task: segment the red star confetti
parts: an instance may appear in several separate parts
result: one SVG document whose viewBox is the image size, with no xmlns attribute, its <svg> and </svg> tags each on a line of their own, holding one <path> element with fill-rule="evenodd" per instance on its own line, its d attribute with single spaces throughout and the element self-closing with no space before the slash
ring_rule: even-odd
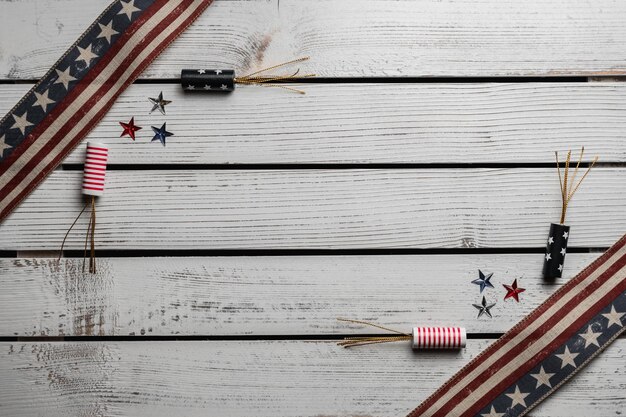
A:
<svg viewBox="0 0 626 417">
<path fill-rule="evenodd" d="M 123 137 L 127 135 L 131 137 L 134 142 L 135 138 L 135 132 L 142 129 L 141 127 L 135 125 L 134 122 L 134 117 L 132 117 L 130 121 L 127 123 L 119 122 L 123 129 L 123 131 L 120 137 Z"/>
<path fill-rule="evenodd" d="M 512 284 L 513 285 L 509 285 L 503 284 L 503 285 L 507 291 L 507 293 L 504 298 L 504 300 L 508 299 L 509 298 L 514 298 L 518 303 L 519 301 L 519 294 L 525 291 L 525 289 L 523 288 L 519 288 L 517 284 L 517 280 L 516 278 Z"/>
</svg>

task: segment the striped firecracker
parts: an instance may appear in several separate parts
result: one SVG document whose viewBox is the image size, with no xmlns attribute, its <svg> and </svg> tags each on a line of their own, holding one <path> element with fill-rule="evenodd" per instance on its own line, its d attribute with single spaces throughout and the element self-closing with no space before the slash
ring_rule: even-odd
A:
<svg viewBox="0 0 626 417">
<path fill-rule="evenodd" d="M 89 142 L 87 145 L 86 158 L 85 162 L 82 189 L 83 195 L 97 196 L 101 196 L 104 192 L 106 168 L 108 156 L 108 148 L 104 145 L 100 143 L 95 143 Z"/>
<path fill-rule="evenodd" d="M 456 349 L 465 348 L 467 337 L 465 329 L 460 327 L 414 327 L 412 333 L 412 349 Z"/>
</svg>

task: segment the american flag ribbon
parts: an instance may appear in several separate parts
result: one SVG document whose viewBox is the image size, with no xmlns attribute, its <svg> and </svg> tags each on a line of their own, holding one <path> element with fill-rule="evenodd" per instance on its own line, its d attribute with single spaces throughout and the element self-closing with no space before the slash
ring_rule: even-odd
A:
<svg viewBox="0 0 626 417">
<path fill-rule="evenodd" d="M 471 416 L 494 417 L 523 416 L 572 377 L 622 333 L 626 328 L 626 234 L 605 253 L 557 291 L 541 305 L 462 369 L 411 413 L 409 417 Z"/>
<path fill-rule="evenodd" d="M 210 5 L 213 0 L 116 0 L 108 6 L 97 19 L 46 74 L 9 112 L 0 122 L 0 221 L 6 217 L 50 172 L 56 168 L 70 151 L 75 148 L 104 115 L 116 99 L 170 43 Z"/>
</svg>

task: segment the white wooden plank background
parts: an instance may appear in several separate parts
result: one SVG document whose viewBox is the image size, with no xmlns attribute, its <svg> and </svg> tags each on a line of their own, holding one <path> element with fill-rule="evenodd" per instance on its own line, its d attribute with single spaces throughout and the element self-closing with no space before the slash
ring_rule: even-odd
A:
<svg viewBox="0 0 626 417">
<path fill-rule="evenodd" d="M 121 96 L 104 119 L 86 139 L 107 143 L 110 147 L 110 164 L 174 164 L 377 163 L 554 163 L 554 150 L 578 149 L 585 145 L 590 155 L 598 155 L 601 162 L 626 162 L 626 85 L 622 83 L 420 84 L 388 84 L 323 84 L 303 85 L 308 94 L 303 96 L 272 88 L 244 87 L 229 95 L 211 94 L 185 94 L 178 85 L 133 85 Z M 31 86 L 27 85 L 6 85 L 0 91 L 0 114 L 7 112 Z M 150 126 L 160 126 L 164 121 L 175 136 L 168 138 L 167 149 L 159 149 L 160 144 L 150 142 L 153 136 Z M 128 137 L 120 139 L 120 121 L 127 122 L 133 115 L 137 124 L 143 128 L 134 144 Z M 167 117 L 158 113 L 148 114 L 151 106 L 146 97 L 155 97 L 161 90 L 172 103 L 167 106 Z M 79 148 L 64 163 L 84 163 L 83 149 Z"/>
<path fill-rule="evenodd" d="M 484 0 L 468 3 L 461 0 L 352 0 L 332 1 L 280 0 L 230 1 L 216 0 L 214 4 L 142 75 L 151 78 L 179 76 L 182 67 L 214 67 L 252 70 L 308 54 L 314 59 L 302 67 L 328 77 L 388 76 L 495 76 L 622 75 L 626 73 L 626 61 L 622 48 L 626 40 L 626 3 L 619 0 L 554 0 L 550 1 Z M 26 0 L 3 3 L 0 15 L 0 38 L 5 40 L 0 49 L 0 78 L 24 79 L 40 77 L 108 4 L 108 0 Z"/>
<path fill-rule="evenodd" d="M 121 416 L 257 416 L 261 417 L 328 416 L 403 416 L 491 342 L 483 340 L 470 340 L 467 349 L 459 352 L 414 353 L 406 344 L 366 347 L 356 350 L 345 350 L 331 342 L 255 341 L 199 342 L 17 343 L 0 343 L 0 373 L 5 381 L 12 381 L 0 390 L 0 414 L 14 417 L 40 415 L 53 416 Z M 532 416 L 577 417 L 621 415 L 626 397 L 626 340 L 619 339 L 575 378 L 531 413 Z"/>
<path fill-rule="evenodd" d="M 111 171 L 107 173 L 106 195 L 98 200 L 98 249 L 225 249 L 476 248 L 544 247 L 550 222 L 558 221 L 560 210 L 558 177 L 555 169 L 533 168 L 527 169 L 255 170 L 157 171 Z M 82 171 L 56 171 L 3 222 L 0 238 L 0 250 L 57 250 L 69 226 L 80 210 Z M 570 247 L 608 247 L 622 236 L 626 222 L 626 170 L 622 168 L 597 168 L 589 176 L 569 208 L 568 222 L 572 227 Z M 75 232 L 68 237 L 67 249 L 83 249 L 85 233 Z M 86 229 L 84 220 L 77 231 Z"/>
<path fill-rule="evenodd" d="M 565 282 L 596 258 L 597 254 L 568 254 L 563 278 L 549 284 L 541 278 L 542 253 L 530 254 L 474 255 L 325 256 L 110 258 L 98 259 L 99 273 L 93 276 L 83 276 L 81 259 L 0 259 L 0 335 L 22 336 L 193 335 L 286 335 L 293 336 L 356 333 L 380 333 L 377 329 L 337 322 L 336 317 L 364 319 L 399 329 L 409 329 L 415 326 L 463 326 L 471 333 L 504 333 L 529 313 Z M 478 269 L 493 274 L 492 282 L 496 288 L 483 292 L 488 299 L 498 303 L 492 311 L 494 318 L 477 318 L 477 311 L 470 303 L 481 301 L 478 287 L 470 282 L 478 277 Z M 512 300 L 503 301 L 505 290 L 501 284 L 511 284 L 515 278 L 525 290 L 519 304 Z"/>
<path fill-rule="evenodd" d="M 595 257 L 598 253 L 569 253 L 564 278 L 550 285 L 539 277 L 548 223 L 559 218 L 558 181 L 554 169 L 514 167 L 518 164 L 554 162 L 552 151 L 587 145 L 589 153 L 618 166 L 595 168 L 570 208 L 571 248 L 608 247 L 625 232 L 626 88 L 620 83 L 395 83 L 339 84 L 337 77 L 625 76 L 626 3 L 615 0 L 582 1 L 444 0 L 319 0 L 219 0 L 141 76 L 160 83 L 132 85 L 89 137 L 110 144 L 113 164 L 151 164 L 150 170 L 114 170 L 109 173 L 106 196 L 99 200 L 98 250 L 158 249 L 163 254 L 194 254 L 187 250 L 254 249 L 507 249 L 507 253 L 319 256 L 139 257 L 102 258 L 98 275 L 82 275 L 79 259 L 0 258 L 0 378 L 0 416 L 60 415 L 381 416 L 405 414 L 492 341 L 473 338 L 462 352 L 413 353 L 406 345 L 374 346 L 346 352 L 330 341 L 154 341 L 149 336 L 275 336 L 289 338 L 371 332 L 366 328 L 335 322 L 338 315 L 396 326 L 462 324 L 474 335 L 504 332 Z M 110 1 L 23 0 L 0 3 L 0 79 L 31 80 L 41 76 Z M 80 171 L 56 171 L 0 228 L 0 251 L 54 251 L 80 207 Z M 534 411 L 532 416 L 617 416 L 626 408 L 626 339 L 620 339 L 571 382 Z M 164 84 L 162 78 L 176 78 L 183 67 L 218 67 L 249 71 L 304 55 L 313 57 L 301 68 L 329 78 L 329 84 L 305 84 L 306 97 L 266 88 L 242 88 L 227 96 L 184 95 L 176 83 Z M 362 169 L 170 170 L 188 164 L 305 164 L 510 164 L 511 168 Z M 478 268 L 494 273 L 496 288 L 486 294 L 499 301 L 493 319 L 477 319 L 471 303 L 480 298 L 473 280 Z M 7 111 L 31 85 L 0 85 L 0 113 Z M 134 115 L 144 129 L 137 143 L 119 137 L 119 124 Z M 161 91 L 172 100 L 167 116 L 149 115 L 147 98 Z M 165 122 L 174 134 L 165 149 L 149 141 L 149 126 Z M 502 285 L 518 278 L 525 289 L 521 303 L 504 302 Z M 19 341 L 19 337 L 81 336 L 81 342 Z M 83 221 L 66 248 L 82 249 Z M 65 162 L 82 163 L 83 146 Z M 116 337 L 134 335 L 137 341 L 121 343 Z M 537 253 L 520 253 L 522 248 L 535 248 Z M 92 336 L 112 339 L 94 343 Z"/>
</svg>

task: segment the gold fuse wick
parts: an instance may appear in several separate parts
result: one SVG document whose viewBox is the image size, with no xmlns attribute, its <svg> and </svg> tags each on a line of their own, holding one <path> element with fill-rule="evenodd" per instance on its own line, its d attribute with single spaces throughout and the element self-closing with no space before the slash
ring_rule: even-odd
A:
<svg viewBox="0 0 626 417">
<path fill-rule="evenodd" d="M 569 171 L 571 156 L 571 150 L 568 151 L 565 164 L 563 175 L 561 173 L 558 151 L 555 152 L 556 162 L 559 181 L 561 191 L 562 205 L 560 224 L 564 224 L 566 216 L 567 209 L 571 200 L 583 181 L 594 166 L 598 160 L 598 156 L 596 156 L 582 177 L 574 187 L 574 185 L 584 153 L 584 146 L 583 146 L 575 169 L 570 179 L 569 177 Z"/>
<path fill-rule="evenodd" d="M 347 319 L 341 318 L 337 318 L 338 321 L 348 322 L 350 323 L 361 324 L 399 334 L 399 336 L 363 337 L 349 337 L 338 343 L 338 345 L 346 348 L 374 344 L 411 340 L 413 336 L 409 333 L 406 333 L 393 329 L 385 327 L 372 323 L 364 321 Z"/>
<path fill-rule="evenodd" d="M 310 58 L 307 56 L 265 68 L 243 76 L 235 78 L 235 82 L 241 84 L 249 84 L 262 85 L 268 87 L 276 87 L 285 89 L 296 92 L 300 94 L 305 94 L 305 92 L 295 88 L 277 84 L 274 82 L 295 81 L 304 78 L 314 77 L 316 74 L 307 74 L 299 75 L 299 68 L 294 73 L 285 75 L 260 75 L 266 72 L 279 68 L 301 62 L 308 60 Z"/>
</svg>

